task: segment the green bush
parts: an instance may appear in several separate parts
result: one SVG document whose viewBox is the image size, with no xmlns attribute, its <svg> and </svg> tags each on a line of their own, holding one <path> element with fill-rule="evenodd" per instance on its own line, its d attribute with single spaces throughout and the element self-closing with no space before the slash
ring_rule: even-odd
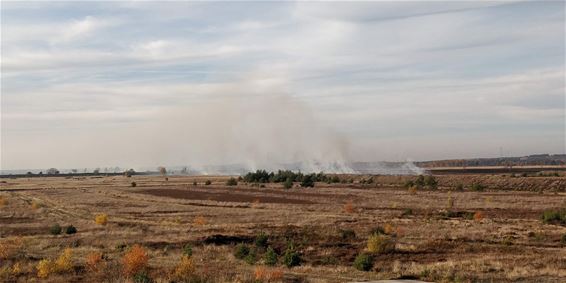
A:
<svg viewBox="0 0 566 283">
<path fill-rule="evenodd" d="M 315 182 L 314 178 L 312 174 L 309 174 L 304 176 L 302 181 L 301 182 L 301 187 L 313 187 L 315 186 Z"/>
<path fill-rule="evenodd" d="M 561 241 L 560 239 L 561 244 L 566 245 L 566 234 L 563 234 L 561 237 Z"/>
<path fill-rule="evenodd" d="M 211 185 L 211 181 L 210 180 L 206 180 L 205 183 L 205 185 L 208 185 L 206 186 Z"/>
<path fill-rule="evenodd" d="M 133 280 L 134 283 L 152 283 L 155 281 L 144 271 L 140 272 L 139 272 L 134 275 Z"/>
<path fill-rule="evenodd" d="M 239 183 L 238 182 L 234 177 L 232 177 L 226 181 L 226 185 L 229 186 L 235 186 Z"/>
<path fill-rule="evenodd" d="M 77 230 L 73 225 L 70 225 L 66 227 L 65 232 L 67 234 L 74 234 L 78 231 Z"/>
<path fill-rule="evenodd" d="M 301 261 L 301 259 L 299 253 L 295 251 L 296 250 L 292 247 L 288 247 L 283 256 L 283 261 L 284 265 L 290 268 L 291 267 L 297 266 L 300 265 Z"/>
<path fill-rule="evenodd" d="M 183 255 L 191 257 L 193 252 L 192 249 L 192 245 L 188 243 L 183 246 Z"/>
<path fill-rule="evenodd" d="M 50 230 L 50 234 L 54 235 L 58 235 L 61 234 L 62 230 L 62 228 L 59 224 L 55 224 L 51 226 L 49 232 Z"/>
<path fill-rule="evenodd" d="M 426 186 L 430 189 L 435 190 L 438 188 L 438 182 L 433 176 L 429 175 L 428 175 L 424 178 L 424 182 Z"/>
<path fill-rule="evenodd" d="M 373 266 L 373 259 L 371 255 L 364 253 L 362 253 L 357 256 L 356 257 L 353 264 L 354 268 L 361 271 L 369 271 Z"/>
<path fill-rule="evenodd" d="M 340 230 L 340 235 L 343 240 L 354 239 L 356 238 L 356 234 L 354 230 L 348 229 L 344 229 L 346 230 Z"/>
<path fill-rule="evenodd" d="M 262 248 L 267 247 L 268 241 L 268 236 L 263 232 L 261 232 L 256 236 L 255 241 L 255 245 Z"/>
<path fill-rule="evenodd" d="M 249 249 L 249 251 L 247 255 L 245 256 L 244 261 L 249 264 L 252 265 L 256 263 L 257 259 L 257 254 L 256 250 L 252 248 L 253 249 Z"/>
<path fill-rule="evenodd" d="M 293 181 L 289 178 L 287 178 L 283 185 L 285 189 L 289 189 L 293 187 Z"/>
<path fill-rule="evenodd" d="M 547 210 L 543 212 L 542 219 L 543 223 L 548 224 L 566 224 L 566 209 L 562 209 L 558 210 Z"/>
<path fill-rule="evenodd" d="M 458 191 L 463 191 L 464 189 L 464 188 L 463 184 L 459 183 L 461 184 L 456 185 L 455 190 Z"/>
<path fill-rule="evenodd" d="M 137 183 L 135 182 L 131 182 L 131 187 L 136 187 L 137 185 Z"/>
<path fill-rule="evenodd" d="M 270 247 L 269 246 L 264 256 L 264 261 L 266 265 L 272 266 L 277 264 L 278 256 L 274 249 Z"/>
<path fill-rule="evenodd" d="M 485 186 L 481 184 L 477 183 L 473 183 L 471 186 L 471 190 L 473 191 L 480 192 L 485 190 Z"/>
<path fill-rule="evenodd" d="M 243 244 L 238 244 L 236 247 L 234 254 L 235 257 L 239 259 L 244 259 L 250 252 L 250 251 L 249 247 Z"/>
</svg>

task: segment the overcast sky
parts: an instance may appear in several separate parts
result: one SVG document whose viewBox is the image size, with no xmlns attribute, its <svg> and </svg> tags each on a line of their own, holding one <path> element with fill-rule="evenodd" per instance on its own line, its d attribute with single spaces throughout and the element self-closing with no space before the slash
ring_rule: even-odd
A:
<svg viewBox="0 0 566 283">
<path fill-rule="evenodd" d="M 336 2 L 204 3 L 122 1 L 81 3 L 67 2 L 2 2 L 2 124 L 1 169 L 63 167 L 187 165 L 194 163 L 235 163 L 248 159 L 287 161 L 294 159 L 338 158 L 349 161 L 412 160 L 477 157 L 515 156 L 538 153 L 565 153 L 565 5 L 563 1 L 508 2 Z M 282 156 L 273 156 L 273 152 L 280 146 L 288 147 Z"/>
</svg>

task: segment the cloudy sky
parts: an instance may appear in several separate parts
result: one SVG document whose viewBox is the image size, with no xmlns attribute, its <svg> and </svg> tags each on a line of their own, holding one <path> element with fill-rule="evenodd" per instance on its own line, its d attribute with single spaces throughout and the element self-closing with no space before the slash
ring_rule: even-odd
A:
<svg viewBox="0 0 566 283">
<path fill-rule="evenodd" d="M 257 2 L 229 3 L 119 1 L 115 2 L 2 2 L 2 90 L 1 169 L 19 168 L 177 165 L 249 162 L 336 159 L 351 161 L 412 160 L 477 157 L 515 156 L 538 153 L 565 153 L 565 5 L 563 1 L 512 2 L 331 2 Z"/>
</svg>

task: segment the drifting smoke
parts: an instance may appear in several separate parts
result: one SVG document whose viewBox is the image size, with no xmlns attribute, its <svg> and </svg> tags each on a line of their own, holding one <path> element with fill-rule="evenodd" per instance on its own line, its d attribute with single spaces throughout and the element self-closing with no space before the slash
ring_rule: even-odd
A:
<svg viewBox="0 0 566 283">
<path fill-rule="evenodd" d="M 202 173 L 226 173 L 260 169 L 272 170 L 283 169 L 300 170 L 304 172 L 318 172 L 351 173 L 355 172 L 347 165 L 348 143 L 343 136 L 322 126 L 315 120 L 307 107 L 297 100 L 285 95 L 267 95 L 265 96 L 240 96 L 233 98 L 214 99 L 189 106 L 172 110 L 162 115 L 153 127 L 159 139 L 156 157 L 170 164 L 189 164 L 192 170 Z"/>
</svg>

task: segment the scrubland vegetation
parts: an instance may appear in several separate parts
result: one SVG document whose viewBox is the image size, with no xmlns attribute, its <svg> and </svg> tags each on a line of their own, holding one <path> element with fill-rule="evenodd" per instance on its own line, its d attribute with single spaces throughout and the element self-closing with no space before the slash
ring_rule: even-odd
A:
<svg viewBox="0 0 566 283">
<path fill-rule="evenodd" d="M 240 177 L 190 176 L 154 176 L 115 176 L 103 178 L 46 178 L 10 179 L 0 185 L 0 281 L 21 282 L 40 280 L 51 282 L 76 281 L 91 282 L 343 282 L 374 279 L 410 278 L 441 282 L 491 282 L 560 282 L 566 280 L 566 200 L 563 177 L 459 176 L 392 176 L 305 174 L 288 171 L 268 172 L 261 170 Z M 504 182 L 518 185 L 516 190 L 499 186 Z"/>
</svg>

